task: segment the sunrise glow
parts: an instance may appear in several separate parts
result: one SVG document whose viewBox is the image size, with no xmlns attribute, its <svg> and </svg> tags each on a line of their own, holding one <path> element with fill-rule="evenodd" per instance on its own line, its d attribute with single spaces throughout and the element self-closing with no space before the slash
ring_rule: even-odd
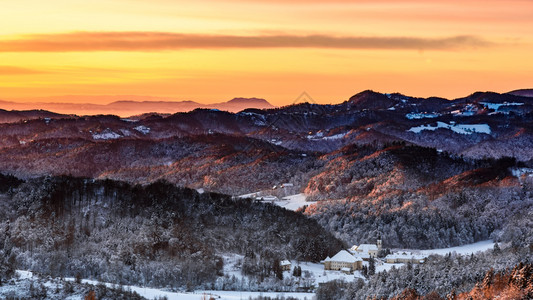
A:
<svg viewBox="0 0 533 300">
<path fill-rule="evenodd" d="M 503 92 L 533 86 L 533 2 L 516 0 L 462 1 L 394 1 L 390 0 L 368 1 L 292 1 L 289 5 L 284 1 L 252 0 L 213 1 L 127 0 L 105 1 L 53 0 L 49 1 L 22 0 L 4 2 L 0 11 L 0 99 L 27 101 L 31 98 L 64 95 L 139 95 L 169 97 L 206 103 L 226 100 L 236 97 L 261 97 L 276 105 L 290 104 L 303 91 L 307 91 L 318 103 L 337 103 L 362 90 L 371 89 L 382 92 L 399 92 L 416 96 L 461 97 L 477 90 Z"/>
</svg>

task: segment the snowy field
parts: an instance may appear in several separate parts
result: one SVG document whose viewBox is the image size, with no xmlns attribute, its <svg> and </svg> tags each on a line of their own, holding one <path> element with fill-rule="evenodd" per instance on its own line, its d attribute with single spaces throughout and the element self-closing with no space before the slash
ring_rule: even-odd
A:
<svg viewBox="0 0 533 300">
<path fill-rule="evenodd" d="M 198 300 L 205 299 L 204 295 L 211 296 L 219 300 L 231 300 L 255 298 L 261 296 L 267 296 L 271 297 L 282 296 L 288 296 L 300 299 L 306 299 L 311 300 L 315 294 L 311 293 L 305 293 L 287 292 L 283 293 L 279 292 L 257 292 L 223 291 L 197 291 L 193 293 L 177 292 L 164 291 L 160 289 L 125 285 L 122 289 L 133 291 L 148 299 L 156 299 L 165 297 L 169 300 Z M 17 273 L 21 279 L 32 279 L 33 275 L 32 272 L 17 270 Z M 89 280 L 83 279 L 81 283 L 92 285 L 97 285 L 102 283 L 94 280 Z M 117 287 L 117 285 L 109 283 L 103 283 L 109 288 Z M 74 297 L 70 297 L 71 300 L 78 299 L 83 299 L 83 295 L 79 295 L 79 298 Z M 54 287 L 52 282 L 47 282 L 44 286 Z M 66 281 L 74 281 L 74 278 L 65 278 Z"/>
<path fill-rule="evenodd" d="M 414 113 L 409 113 L 405 115 L 406 118 L 411 120 L 415 120 L 427 118 L 436 118 L 442 115 L 438 113 L 416 113 L 412 112 Z"/>
<path fill-rule="evenodd" d="M 475 133 L 491 134 L 491 130 L 489 124 L 449 124 L 439 121 L 436 126 L 428 125 L 422 125 L 415 127 L 413 127 L 407 130 L 415 133 L 419 133 L 425 130 L 434 131 L 440 128 L 444 129 L 448 129 L 456 133 L 469 135 Z"/>
<path fill-rule="evenodd" d="M 485 241 L 481 241 L 476 243 L 460 246 L 447 248 L 427 250 L 415 250 L 412 252 L 417 251 L 422 254 L 430 255 L 432 254 L 445 255 L 449 253 L 454 253 L 464 255 L 471 255 L 469 254 L 485 251 L 493 248 L 495 243 L 491 240 L 487 240 Z"/>
<path fill-rule="evenodd" d="M 489 109 L 494 109 L 492 110 L 498 111 L 500 107 L 505 106 L 521 106 L 525 104 L 523 103 L 506 103 L 508 102 L 500 103 L 495 103 L 481 102 L 479 103 L 485 106 Z"/>
<path fill-rule="evenodd" d="M 294 211 L 303 206 L 313 204 L 317 202 L 308 202 L 307 203 L 305 194 L 301 193 L 302 194 L 290 195 L 292 196 L 283 197 L 281 201 L 277 201 L 273 203 L 277 205 L 285 208 L 289 210 L 293 210 Z"/>
<path fill-rule="evenodd" d="M 468 244 L 460 246 L 445 248 L 424 250 L 414 249 L 392 249 L 393 252 L 411 252 L 415 254 L 431 255 L 432 254 L 442 255 L 443 256 L 449 253 L 455 253 L 461 255 L 469 255 L 473 253 L 482 252 L 493 248 L 495 243 L 491 240 L 484 240 L 486 241 L 475 242 L 477 243 Z"/>
<path fill-rule="evenodd" d="M 424 250 L 412 249 L 392 249 L 393 252 L 410 252 L 415 254 L 430 255 L 434 254 L 443 256 L 449 253 L 455 253 L 459 255 L 470 255 L 473 253 L 482 252 L 493 248 L 495 243 L 491 240 L 487 240 L 485 241 L 481 241 L 476 243 L 453 247 L 437 249 Z M 387 271 L 391 269 L 392 267 L 399 268 L 405 264 L 399 263 L 391 264 L 382 262 L 378 260 L 376 262 L 376 272 Z"/>
<path fill-rule="evenodd" d="M 281 200 L 277 201 L 273 201 L 272 203 L 285 208 L 289 210 L 293 210 L 294 211 L 303 206 L 313 204 L 317 202 L 308 202 L 307 203 L 305 194 L 301 193 L 289 196 L 283 197 Z M 238 198 L 253 198 L 257 197 L 260 193 L 261 192 L 254 192 L 256 193 L 252 193 L 238 196 Z"/>
</svg>

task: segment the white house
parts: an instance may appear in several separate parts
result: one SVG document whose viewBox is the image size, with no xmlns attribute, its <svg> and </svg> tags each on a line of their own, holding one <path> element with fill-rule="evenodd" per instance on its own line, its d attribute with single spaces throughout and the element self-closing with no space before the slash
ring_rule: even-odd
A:
<svg viewBox="0 0 533 300">
<path fill-rule="evenodd" d="M 328 257 L 324 260 L 324 270 L 343 270 L 345 273 L 349 268 L 350 272 L 354 270 L 358 270 L 362 268 L 362 259 L 351 254 L 345 250 L 341 250 L 334 256 L 332 258 Z"/>
</svg>

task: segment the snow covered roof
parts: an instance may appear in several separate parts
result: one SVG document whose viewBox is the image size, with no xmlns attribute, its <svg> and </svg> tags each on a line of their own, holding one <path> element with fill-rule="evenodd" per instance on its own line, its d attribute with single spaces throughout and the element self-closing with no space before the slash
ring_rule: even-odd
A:
<svg viewBox="0 0 533 300">
<path fill-rule="evenodd" d="M 370 254 L 362 252 L 356 252 L 358 251 L 353 252 L 349 251 L 355 256 L 353 257 L 357 257 L 363 259 L 368 259 L 370 258 Z"/>
<path fill-rule="evenodd" d="M 340 250 L 336 255 L 332 257 L 329 261 L 344 262 L 353 263 L 358 261 L 362 261 L 362 259 L 358 257 L 357 258 L 355 257 L 345 250 Z M 327 258 L 326 261 L 328 261 Z"/>
<path fill-rule="evenodd" d="M 291 265 L 291 262 L 288 260 L 284 260 L 280 262 L 281 267 L 282 266 Z"/>
<path fill-rule="evenodd" d="M 361 252 L 378 251 L 378 249 L 377 245 L 373 244 L 360 244 L 356 249 L 356 250 Z"/>
</svg>

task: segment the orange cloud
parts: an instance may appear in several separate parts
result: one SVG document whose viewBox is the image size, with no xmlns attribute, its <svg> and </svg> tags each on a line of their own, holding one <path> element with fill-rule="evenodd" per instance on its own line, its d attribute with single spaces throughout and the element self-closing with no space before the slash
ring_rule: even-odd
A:
<svg viewBox="0 0 533 300">
<path fill-rule="evenodd" d="M 495 44 L 476 36 L 456 36 L 441 38 L 402 37 L 379 37 L 347 36 L 343 37 L 323 35 L 259 35 L 251 36 L 187 34 L 164 32 L 72 32 L 74 33 L 26 35 L 20 39 L 0 40 L 0 52 L 59 52 L 92 51 L 151 51 L 174 50 L 197 48 L 204 49 L 237 48 L 320 48 L 353 49 L 414 50 L 453 50 L 469 48 L 487 47 Z"/>
<path fill-rule="evenodd" d="M 0 66 L 0 75 L 23 75 L 38 74 L 43 73 L 43 71 L 27 68 L 18 67 L 12 66 Z"/>
</svg>

